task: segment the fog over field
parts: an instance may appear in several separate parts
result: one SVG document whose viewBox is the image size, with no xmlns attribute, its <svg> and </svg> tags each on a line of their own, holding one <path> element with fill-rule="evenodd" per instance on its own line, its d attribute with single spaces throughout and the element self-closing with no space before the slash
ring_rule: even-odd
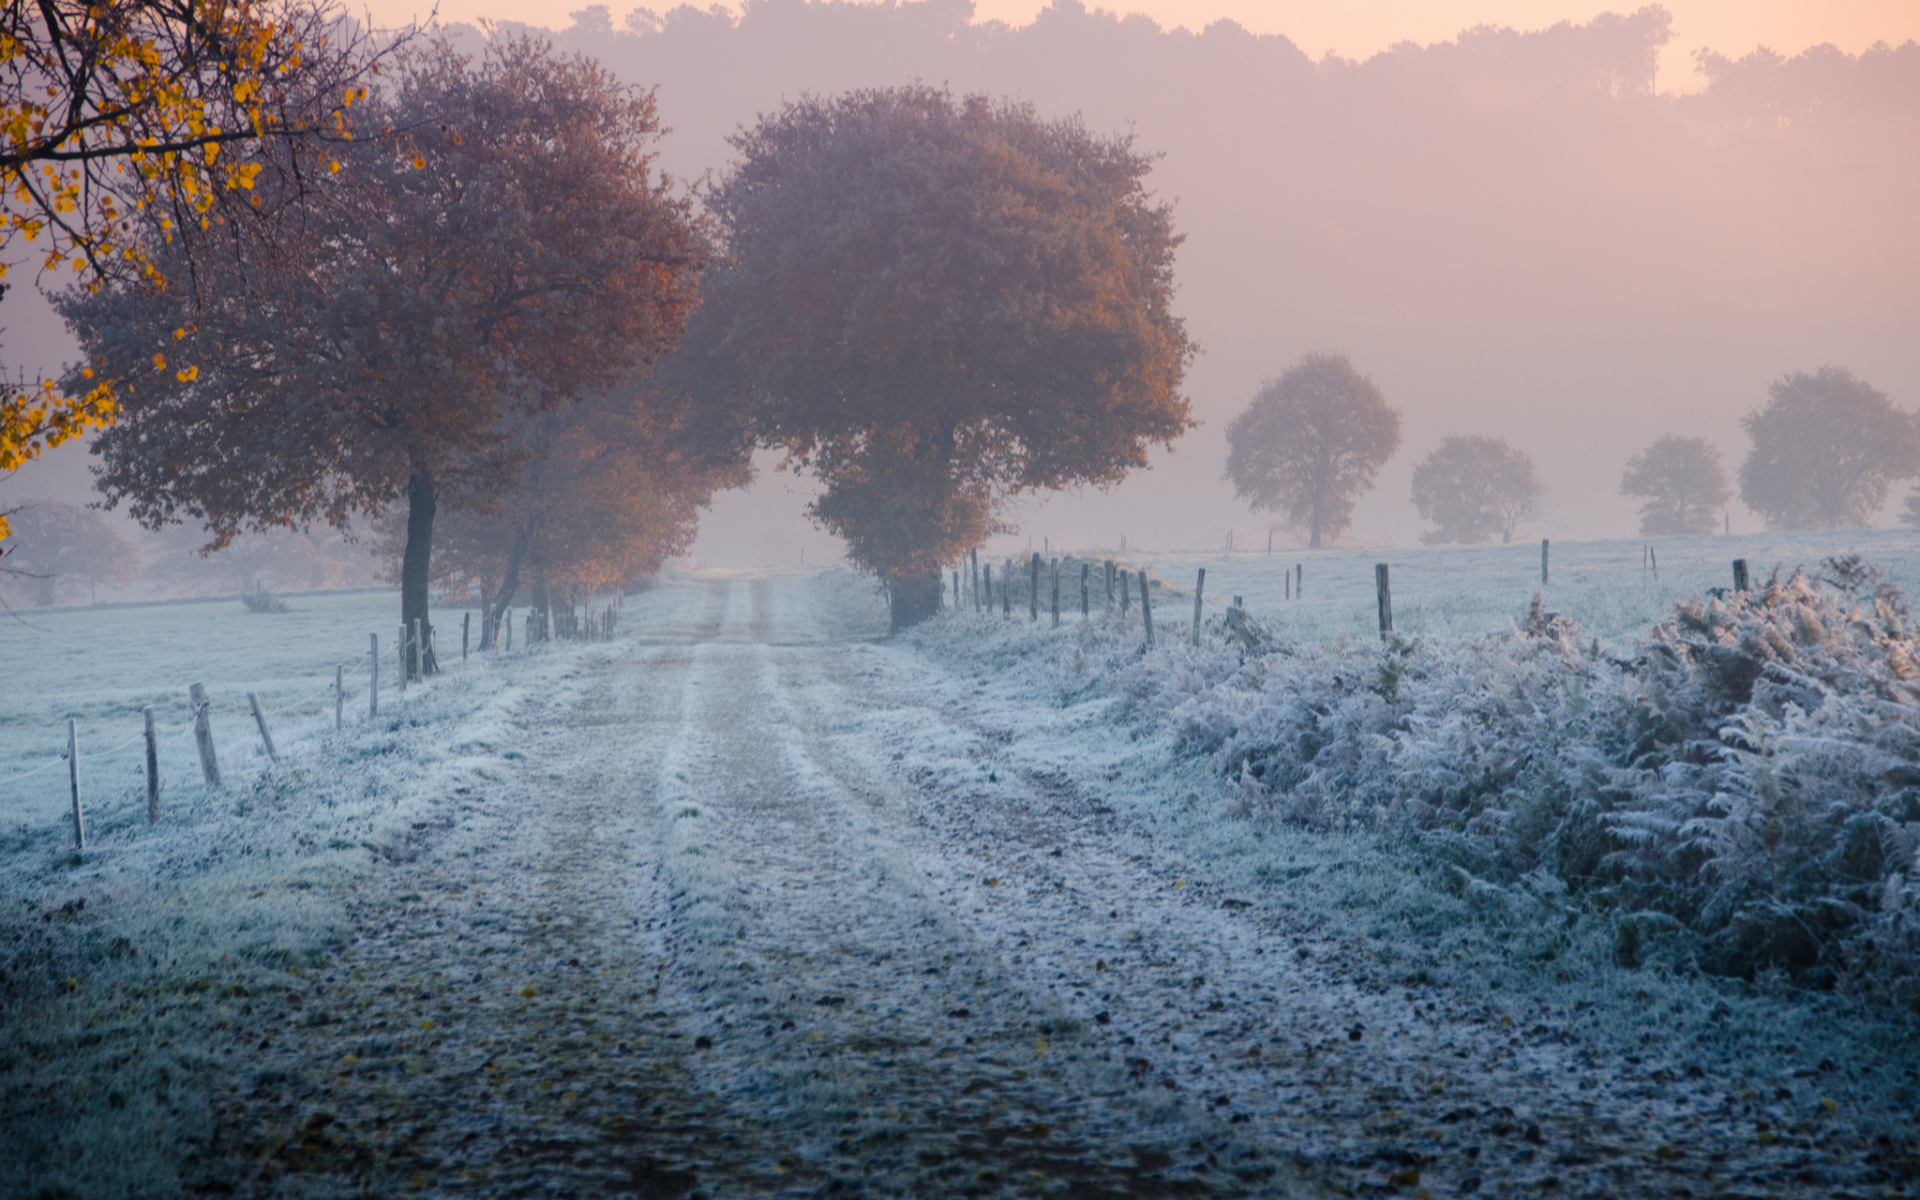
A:
<svg viewBox="0 0 1920 1200">
<path fill-rule="evenodd" d="M 1139 149 L 1163 155 L 1149 183 L 1176 204 L 1178 310 L 1203 349 L 1185 387 L 1203 424 L 1113 491 L 1021 500 L 1008 547 L 1049 536 L 1055 545 L 1216 546 L 1235 528 L 1241 545 L 1264 541 L 1269 518 L 1238 504 L 1222 479 L 1224 426 L 1262 383 L 1311 350 L 1345 351 L 1404 414 L 1403 445 L 1360 504 L 1351 537 L 1363 544 L 1409 544 L 1422 526 L 1407 496 L 1411 467 L 1449 433 L 1499 434 L 1534 457 L 1550 490 L 1550 511 L 1528 533 L 1565 538 L 1621 536 L 1634 530 L 1633 504 L 1617 486 L 1625 459 L 1665 433 L 1709 437 L 1732 466 L 1747 450 L 1738 419 L 1764 402 L 1767 384 L 1787 372 L 1842 364 L 1909 410 L 1920 403 L 1920 291 L 1920 157 L 1920 48 L 1910 43 L 1852 53 L 1794 45 L 1706 60 L 1708 87 L 1695 94 L 1653 93 L 1653 51 L 1668 35 L 1664 14 L 1582 15 L 1546 30 L 1478 29 L 1427 47 L 1405 44 L 1355 63 L 1219 21 L 1198 34 L 1093 11 L 1063 0 L 1020 28 L 969 24 L 965 4 L 755 3 L 737 18 L 681 7 L 658 18 L 590 6 L 552 35 L 561 47 L 597 56 L 628 81 L 658 87 L 665 168 L 692 181 L 728 167 L 727 136 L 795 95 L 920 81 L 1030 100 L 1044 116 L 1078 113 L 1097 132 L 1131 131 Z M 694 558 L 723 565 L 822 559 L 837 548 L 798 515 L 809 489 L 761 455 L 761 477 L 750 493 L 726 493 L 704 523 Z M 67 344 L 19 288 L 6 300 L 7 349 L 19 366 L 51 366 L 48 350 Z M 9 497 L 57 492 L 77 500 L 82 456 L 69 450 L 1 485 Z M 1736 530 L 1762 523 L 1734 503 Z"/>
</svg>

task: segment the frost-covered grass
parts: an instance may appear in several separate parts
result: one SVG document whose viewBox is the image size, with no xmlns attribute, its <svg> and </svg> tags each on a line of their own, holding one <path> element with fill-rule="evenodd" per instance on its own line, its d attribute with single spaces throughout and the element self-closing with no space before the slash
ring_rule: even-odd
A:
<svg viewBox="0 0 1920 1200">
<path fill-rule="evenodd" d="M 291 613 L 252 616 L 236 602 L 32 613 L 27 624 L 0 625 L 0 650 L 14 685 L 0 701 L 0 1128 L 0 1176 L 60 1195 L 176 1195 L 196 1156 L 217 1154 L 221 1115 L 208 1106 L 217 1084 L 246 1069 L 252 1047 L 235 1042 L 260 998 L 303 988 L 300 975 L 345 929 L 338 896 L 380 856 L 402 855 L 422 827 L 441 829 L 440 852 L 461 853 L 462 819 L 454 782 L 486 773 L 513 749 L 501 743 L 511 711 L 529 689 L 555 692 L 573 648 L 459 664 L 456 639 L 449 673 L 400 694 L 385 660 L 379 718 L 366 716 L 365 662 L 352 662 L 374 630 L 390 654 L 392 595 L 296 596 Z M 72 848 L 65 766 L 17 778 L 63 749 L 67 715 L 79 717 L 89 842 L 84 852 Z M 187 725 L 186 684 L 207 684 L 226 785 L 204 787 Z M 139 734 L 145 704 L 154 705 L 162 734 L 162 819 L 147 823 L 141 745 L 99 753 Z M 258 691 L 272 713 L 280 763 L 266 761 L 246 704 L 245 691 Z M 349 663 L 350 698 L 345 729 L 333 732 L 333 663 Z"/>
<path fill-rule="evenodd" d="M 1273 618 L 1235 643 L 1214 609 L 1201 647 L 1187 646 L 1190 594 L 1159 601 L 1157 650 L 1143 653 L 1138 615 L 1051 624 L 950 612 L 909 638 L 934 659 L 983 671 L 1011 706 L 1037 699 L 1079 715 L 1052 750 L 1066 767 L 1132 741 L 1146 764 L 1138 817 L 1167 831 L 1151 852 L 1201 865 L 1225 886 L 1264 895 L 1368 975 L 1449 980 L 1525 1024 L 1537 1007 L 1668 1073 L 1737 1066 L 1757 1087 L 1836 1063 L 1864 1086 L 1843 1103 L 1871 1105 L 1867 1128 L 1900 1130 L 1915 1086 L 1915 853 L 1920 836 L 1920 711 L 1914 708 L 1915 627 L 1893 596 L 1790 577 L 1791 568 L 1859 548 L 1896 583 L 1913 572 L 1911 534 L 1806 536 L 1799 557 L 1773 544 L 1787 570 L 1771 590 L 1772 561 L 1750 564 L 1756 592 L 1735 601 L 1691 603 L 1688 587 L 1622 601 L 1634 589 L 1588 579 L 1586 613 L 1617 622 L 1598 650 L 1563 592 L 1556 605 L 1577 619 L 1526 623 L 1538 573 L 1538 544 L 1504 611 L 1497 594 L 1440 596 L 1419 612 L 1448 614 L 1449 626 L 1383 645 L 1373 627 L 1371 556 L 1354 556 L 1345 597 L 1364 619 L 1290 612 L 1225 563 L 1221 590 Z M 1421 552 L 1434 576 L 1462 579 L 1475 559 L 1522 550 Z M 1556 564 L 1567 565 L 1605 561 L 1606 548 L 1558 547 Z M 1326 556 L 1309 560 L 1309 597 L 1319 562 L 1323 589 L 1337 577 Z M 1663 576 L 1678 575 L 1672 541 L 1660 543 Z M 1663 648 L 1645 649 L 1664 619 Z"/>
</svg>

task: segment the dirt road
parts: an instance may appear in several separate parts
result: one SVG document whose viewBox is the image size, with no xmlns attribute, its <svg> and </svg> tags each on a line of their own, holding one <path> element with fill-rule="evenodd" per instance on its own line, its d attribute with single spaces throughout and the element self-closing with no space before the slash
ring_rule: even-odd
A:
<svg viewBox="0 0 1920 1200">
<path fill-rule="evenodd" d="M 1541 1024 L 1518 1030 L 1470 997 L 1348 969 L 1259 896 L 1228 895 L 1153 847 L 1156 832 L 1130 823 L 1105 790 L 1155 786 L 1126 772 L 1124 745 L 1063 770 L 1008 749 L 1021 736 L 976 703 L 993 679 L 941 669 L 882 640 L 884 610 L 840 577 L 678 578 L 615 643 L 583 651 L 567 689 L 524 705 L 497 776 L 461 794 L 459 854 L 440 827 L 426 827 L 351 898 L 358 936 L 287 1005 L 286 1032 L 253 1048 L 263 1070 L 221 1106 L 231 1123 L 206 1158 L 206 1182 L 254 1195 L 810 1195 L 859 1190 L 882 1195 L 1265 1196 L 1386 1187 L 1449 1194 L 1655 1195 L 1792 1192 L 1793 1175 L 1747 1161 L 1752 1139 L 1713 1080 L 1653 1080 Z M 1846 1149 L 1806 1155 L 1816 1175 Z"/>
</svg>

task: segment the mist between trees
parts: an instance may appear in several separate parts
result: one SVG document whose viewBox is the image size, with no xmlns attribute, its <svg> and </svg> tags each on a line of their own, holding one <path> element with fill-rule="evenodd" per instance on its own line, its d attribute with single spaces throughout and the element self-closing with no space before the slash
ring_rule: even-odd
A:
<svg viewBox="0 0 1920 1200">
<path fill-rule="evenodd" d="M 1433 525 L 1426 540 L 1476 541 L 1587 511 L 1586 495 L 1643 497 L 1643 530 L 1700 529 L 1703 497 L 1670 495 L 1672 472 L 1651 471 L 1649 441 L 1734 428 L 1766 379 L 1857 349 L 1898 395 L 1914 382 L 1916 363 L 1865 335 L 1808 337 L 1852 304 L 1876 305 L 1867 333 L 1917 303 L 1860 274 L 1913 252 L 1901 218 L 1920 173 L 1888 149 L 1920 125 L 1920 46 L 1847 55 L 1704 57 L 1710 87 L 1697 97 L 1655 96 L 1652 54 L 1669 37 L 1670 16 L 1658 7 L 1534 33 L 1481 30 L 1362 62 L 1311 61 L 1283 38 L 1253 37 L 1229 22 L 1195 36 L 1056 4 L 1029 28 L 969 25 L 964 7 L 762 4 L 739 17 L 638 11 L 618 31 L 602 7 L 579 12 L 557 44 L 589 51 L 600 67 L 519 37 L 410 42 L 357 104 L 369 135 L 333 144 L 321 179 L 291 171 L 270 139 L 254 179 L 259 208 L 298 215 L 265 251 L 258 238 L 169 242 L 156 224 L 149 259 L 195 288 L 127 279 L 62 304 L 89 349 L 71 391 L 101 374 L 126 381 L 123 424 L 100 439 L 103 488 L 143 521 L 207 526 L 211 541 L 367 516 L 399 548 L 406 619 L 424 616 L 430 580 L 490 598 L 549 587 L 609 587 L 685 548 L 715 489 L 744 480 L 752 444 L 783 448 L 828 489 L 811 514 L 848 540 L 854 558 L 925 611 L 939 561 L 1010 527 L 1005 502 L 1089 483 L 1112 490 L 1110 516 L 1123 522 L 1148 496 L 1153 517 L 1190 536 L 1192 513 L 1229 510 L 1207 442 L 1141 479 L 1149 448 L 1229 413 L 1275 363 L 1273 339 L 1312 340 L 1348 353 L 1394 413 L 1335 486 L 1255 501 L 1279 505 L 1307 542 L 1377 526 L 1387 498 Z M 1859 496 L 1770 508 L 1758 476 L 1741 494 L 1773 523 L 1868 519 L 1911 466 L 1896 453 Z M 856 153 L 927 177 L 879 188 L 831 165 L 861 105 L 895 105 L 886 136 Z M 1038 272 L 971 295 L 929 273 L 932 255 L 1019 248 Z M 1007 357 L 1047 305 L 1137 303 L 1103 345 L 1063 323 L 1022 364 Z M 1060 147 L 1108 164 L 1058 191 L 1021 179 Z M 949 134 L 911 133 L 896 115 L 943 98 L 953 138 L 946 168 L 916 159 Z M 991 220 L 970 228 L 952 201 L 1031 203 L 1053 230 Z M 1567 371 L 1589 341 L 1642 330 L 1644 347 L 1597 370 Z M 844 89 L 886 75 L 956 78 L 986 90 Z M 1764 272 L 1773 317 L 1748 321 L 1731 300 Z M 1692 437 L 1692 482 L 1714 498 L 1717 446 Z M 774 203 L 773 171 L 842 205 Z M 658 172 L 725 167 L 702 200 Z M 1689 394 L 1680 434 L 1665 428 L 1676 378 L 1716 380 Z M 1811 264 L 1847 297 L 1810 320 Z M 719 246 L 730 256 L 699 284 L 708 304 L 674 355 L 703 268 Z M 993 155 L 1013 153 L 1004 173 L 966 147 L 970 122 Z M 1817 224 L 1795 215 L 1815 199 L 1853 219 Z M 1852 173 L 1800 170 L 1814 148 Z M 1462 371 L 1469 360 L 1501 363 L 1493 379 Z M 1782 346 L 1808 346 L 1801 362 L 1778 361 Z"/>
</svg>

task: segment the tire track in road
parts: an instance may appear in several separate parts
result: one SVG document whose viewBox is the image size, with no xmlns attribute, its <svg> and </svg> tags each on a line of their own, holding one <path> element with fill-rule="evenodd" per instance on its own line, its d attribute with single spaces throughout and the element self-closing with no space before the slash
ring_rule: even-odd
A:
<svg viewBox="0 0 1920 1200">
<path fill-rule="evenodd" d="M 1174 1171 L 1176 1154 L 1191 1154 L 1191 1128 L 1128 1087 L 1124 1064 L 1042 988 L 1025 988 L 928 883 L 921 855 L 858 794 L 867 784 L 844 763 L 825 763 L 782 674 L 816 672 L 818 658 L 841 650 L 730 644 L 724 630 L 718 642 L 698 647 L 682 693 L 684 724 L 663 758 L 659 790 L 660 856 L 673 881 L 674 965 L 663 993 L 684 1037 L 711 1056 L 698 1069 L 707 1087 L 737 1110 L 756 1109 L 790 1138 L 790 1148 L 765 1171 L 896 1195 L 1031 1194 L 1064 1187 L 1084 1196 L 1281 1194 L 1273 1163 L 1240 1163 L 1238 1176 L 1201 1161 Z M 758 632 L 777 628 L 765 615 L 768 592 L 755 588 Z"/>
<path fill-rule="evenodd" d="M 765 1128 L 748 1114 L 722 1113 L 701 1093 L 687 1047 L 660 1009 L 659 986 L 674 952 L 665 879 L 644 853 L 652 841 L 645 818 L 665 736 L 679 724 L 680 683 L 693 661 L 680 639 L 710 637 L 722 624 L 733 587 L 721 580 L 687 590 L 650 631 L 668 644 L 558 650 L 575 656 L 573 694 L 529 700 L 517 714 L 504 772 L 492 780 L 452 786 L 458 819 L 424 830 L 356 885 L 346 904 L 359 933 L 291 995 L 291 1027 L 260 1052 L 250 1087 L 225 1099 L 228 1127 L 208 1156 L 208 1183 L 238 1171 L 240 1194 L 267 1196 L 397 1194 L 684 1196 L 765 1192 L 747 1163 L 772 1156 L 749 1149 Z"/>
</svg>

